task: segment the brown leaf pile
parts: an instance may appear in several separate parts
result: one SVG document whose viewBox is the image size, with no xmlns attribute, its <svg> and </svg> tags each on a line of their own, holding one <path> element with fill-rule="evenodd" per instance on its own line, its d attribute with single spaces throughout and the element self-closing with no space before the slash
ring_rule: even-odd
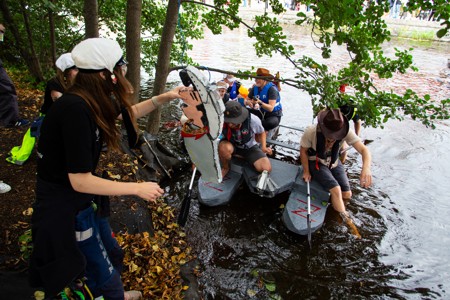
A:
<svg viewBox="0 0 450 300">
<path fill-rule="evenodd" d="M 138 234 L 119 233 L 115 236 L 125 253 L 124 263 L 125 267 L 121 277 L 126 290 L 138 290 L 142 292 L 144 299 L 183 299 L 183 291 L 187 290 L 189 286 L 184 286 L 180 274 L 180 267 L 194 258 L 185 239 L 186 235 L 176 222 L 175 212 L 173 208 L 165 203 L 162 199 L 158 199 L 156 203 L 149 203 L 148 207 L 152 215 L 153 225 L 156 234 L 152 236 L 145 232 Z M 125 154 L 109 151 L 107 154 L 103 153 L 98 169 L 100 174 L 104 169 L 111 179 L 121 181 L 136 181 L 136 171 L 138 167 L 138 161 Z"/>
<path fill-rule="evenodd" d="M 157 209 L 152 208 L 152 216 L 154 221 L 155 235 L 151 237 L 147 232 L 135 235 L 121 234 L 116 236 L 119 243 L 125 252 L 125 257 L 124 262 L 126 269 L 121 277 L 127 290 L 140 290 L 143 294 L 145 299 L 183 299 L 182 292 L 190 287 L 182 285 L 182 280 L 180 276 L 180 266 L 192 259 L 191 249 L 185 240 L 185 233 L 179 228 L 178 224 L 173 223 L 174 215 L 173 209 L 161 201 L 159 201 Z"/>
<path fill-rule="evenodd" d="M 161 199 L 150 207 L 154 223 L 155 235 L 152 237 L 145 233 L 135 235 L 123 234 L 117 235 L 117 239 L 126 252 L 124 263 L 126 268 L 123 275 L 124 286 L 128 290 L 135 289 L 143 292 L 145 299 L 182 299 L 182 291 L 188 288 L 182 284 L 180 276 L 180 266 L 192 259 L 191 250 L 185 240 L 185 234 L 175 222 L 174 210 Z M 36 182 L 36 160 L 33 154 L 23 166 L 11 165 L 5 161 L 6 154 L 12 147 L 20 144 L 24 133 L 29 128 L 0 128 L 1 149 L 0 154 L 0 179 L 12 186 L 10 193 L 0 194 L 0 217 L 2 221 L 0 225 L 0 271 L 15 271 L 26 268 L 28 264 L 25 253 L 21 252 L 29 246 L 29 240 L 19 241 L 20 237 L 30 228 L 31 206 L 34 200 L 34 190 Z M 19 98 L 20 117 L 32 120 L 39 115 L 39 109 L 42 104 L 43 92 L 26 82 L 26 75 L 16 72 L 8 72 L 15 85 Z M 126 181 L 136 181 L 137 161 L 122 153 L 110 152 L 102 157 L 99 166 L 99 175 L 104 169 L 113 180 Z"/>
</svg>

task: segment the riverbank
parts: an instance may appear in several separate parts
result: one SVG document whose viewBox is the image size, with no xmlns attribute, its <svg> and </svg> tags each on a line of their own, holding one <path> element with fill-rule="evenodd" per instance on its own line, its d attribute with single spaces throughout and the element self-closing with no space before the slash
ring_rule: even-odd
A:
<svg viewBox="0 0 450 300">
<path fill-rule="evenodd" d="M 428 40 L 443 42 L 450 42 L 450 34 L 448 34 L 442 38 L 438 38 L 435 33 L 442 28 L 439 22 L 433 21 L 422 20 L 418 18 L 400 19 L 395 19 L 386 15 L 384 19 L 388 27 L 391 32 L 392 36 L 403 38 L 408 38 L 416 40 Z M 240 7 L 239 13 L 239 17 L 247 22 L 254 21 L 256 15 L 264 13 L 264 2 L 257 2 L 255 3 L 252 2 L 252 6 Z M 298 18 L 297 15 L 300 11 L 287 9 L 287 11 L 282 14 L 277 16 L 269 10 L 267 11 L 270 17 L 278 16 L 277 18 L 281 24 L 288 24 L 293 25 Z M 312 15 L 313 14 L 303 11 L 304 13 Z"/>
<path fill-rule="evenodd" d="M 137 197 L 111 197 L 111 225 L 121 246 L 125 252 L 123 279 L 125 288 L 129 290 L 133 289 L 142 291 L 145 299 L 181 299 L 185 296 L 189 299 L 198 299 L 197 276 L 195 272 L 195 256 L 186 240 L 186 232 L 176 224 L 177 212 L 161 198 L 155 203 L 148 204 Z M 0 266 L 0 299 L 33 299 L 34 289 L 29 286 L 27 278 L 28 259 L 31 251 L 30 235 L 32 207 L 35 197 L 37 159 L 34 151 L 26 163 L 20 166 L 8 163 L 5 159 L 10 149 L 20 144 L 28 127 L 20 127 L 6 128 L 0 127 L 0 179 L 12 187 L 11 191 L 0 194 Z M 30 86 L 25 79 L 29 75 L 24 72 L 19 74 L 7 70 L 16 87 L 21 118 L 32 120 L 38 117 L 43 98 L 43 92 Z M 97 171 L 101 174 L 105 171 L 113 178 L 136 183 L 139 163 L 135 159 L 125 154 L 112 152 L 107 155 L 103 153 Z"/>
</svg>

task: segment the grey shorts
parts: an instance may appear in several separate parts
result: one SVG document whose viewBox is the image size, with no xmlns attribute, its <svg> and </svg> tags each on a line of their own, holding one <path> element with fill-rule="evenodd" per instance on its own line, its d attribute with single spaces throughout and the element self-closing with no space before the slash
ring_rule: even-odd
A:
<svg viewBox="0 0 450 300">
<path fill-rule="evenodd" d="M 332 169 L 330 169 L 326 166 L 320 163 L 319 164 L 319 170 L 316 169 L 316 162 L 311 160 L 309 162 L 309 169 L 313 179 L 320 183 L 323 187 L 327 189 L 328 191 L 337 186 L 340 186 L 342 192 L 350 191 L 349 181 L 344 168 L 341 162 L 342 161 L 338 161 L 338 166 Z"/>
<path fill-rule="evenodd" d="M 244 158 L 245 160 L 253 165 L 254 163 L 255 162 L 261 158 L 266 157 L 266 155 L 262 150 L 259 145 L 255 145 L 252 147 L 247 149 L 235 147 L 234 153 L 232 154 L 237 155 L 238 155 Z"/>
</svg>

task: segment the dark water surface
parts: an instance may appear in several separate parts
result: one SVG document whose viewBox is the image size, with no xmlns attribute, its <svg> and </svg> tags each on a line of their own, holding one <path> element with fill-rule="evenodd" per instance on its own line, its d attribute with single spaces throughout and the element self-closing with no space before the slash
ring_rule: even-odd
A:
<svg viewBox="0 0 450 300">
<path fill-rule="evenodd" d="M 440 122 L 434 131 L 416 122 L 408 119 L 402 122 L 389 121 L 384 129 L 362 128 L 362 138 L 373 140 L 368 146 L 373 156 L 372 171 L 375 185 L 367 190 L 358 186 L 361 158 L 350 150 L 347 168 L 354 196 L 348 205 L 363 238 L 357 241 L 340 222 L 335 212 L 329 207 L 323 228 L 313 235 L 311 252 L 305 238 L 289 233 L 281 221 L 282 205 L 288 200 L 288 193 L 280 195 L 275 199 L 266 199 L 250 194 L 245 184 L 228 206 L 209 208 L 201 206 L 194 199 L 186 227 L 188 237 L 201 264 L 199 281 L 205 299 L 439 299 L 450 298 L 450 226 L 447 221 L 450 214 L 449 180 L 450 176 L 450 122 Z M 294 71 L 289 62 L 275 54 L 272 58 L 256 58 L 251 46 L 253 42 L 246 37 L 243 30 L 215 37 L 208 33 L 206 40 L 194 43 L 194 49 L 189 54 L 202 65 L 234 71 L 248 69 L 252 66 L 266 68 L 274 72 L 279 71 L 283 78 L 294 78 Z M 424 93 L 431 91 L 437 99 L 449 98 L 450 92 L 446 71 L 449 45 L 435 43 L 415 46 L 414 61 L 421 71 L 403 76 L 397 75 L 392 79 L 378 83 L 385 88 L 400 91 L 406 87 L 416 88 Z M 281 94 L 284 111 L 282 124 L 304 127 L 312 123 L 311 103 L 307 94 L 284 85 Z M 306 34 L 290 31 L 288 35 L 300 56 L 305 54 L 320 60 L 320 54 Z M 171 205 L 179 207 L 191 174 L 185 173 L 165 188 Z M 335 58 L 327 63 L 332 70 L 341 67 L 348 59 L 345 51 L 337 48 Z M 299 143 L 300 133 L 284 129 L 279 139 L 288 142 Z M 411 41 L 395 41 L 385 47 L 386 53 L 392 54 L 393 47 L 409 48 Z M 164 129 L 162 133 L 171 133 L 173 146 L 178 143 L 178 132 L 174 129 Z M 279 153 L 295 159 L 299 154 L 294 151 L 276 149 Z M 177 115 L 177 108 L 166 114 L 166 121 Z M 211 80 L 221 79 L 221 74 L 211 73 Z M 439 77 L 448 83 L 441 85 L 436 81 Z M 242 81 L 246 86 L 251 87 L 251 81 Z M 178 81 L 177 74 L 173 74 L 172 81 Z"/>
</svg>

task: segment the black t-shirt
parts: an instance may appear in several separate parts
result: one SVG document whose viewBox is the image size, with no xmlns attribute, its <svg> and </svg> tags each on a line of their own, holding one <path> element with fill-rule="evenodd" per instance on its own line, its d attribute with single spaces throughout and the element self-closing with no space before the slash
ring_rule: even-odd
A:
<svg viewBox="0 0 450 300">
<path fill-rule="evenodd" d="M 44 102 L 40 110 L 41 113 L 46 114 L 53 103 L 54 102 L 51 96 L 51 92 L 54 91 L 61 92 L 59 93 L 64 93 L 64 90 L 60 83 L 55 79 L 57 78 L 52 78 L 47 82 L 45 90 L 44 98 Z"/>
<path fill-rule="evenodd" d="M 38 157 L 37 174 L 42 179 L 48 182 L 60 184 L 71 187 L 68 177 L 68 173 L 81 173 L 94 172 L 99 159 L 102 143 L 100 131 L 94 120 L 93 115 L 87 104 L 81 97 L 71 94 L 65 94 L 55 102 L 54 102 L 47 114 L 43 122 L 41 129 L 41 133 L 38 145 Z"/>
</svg>

